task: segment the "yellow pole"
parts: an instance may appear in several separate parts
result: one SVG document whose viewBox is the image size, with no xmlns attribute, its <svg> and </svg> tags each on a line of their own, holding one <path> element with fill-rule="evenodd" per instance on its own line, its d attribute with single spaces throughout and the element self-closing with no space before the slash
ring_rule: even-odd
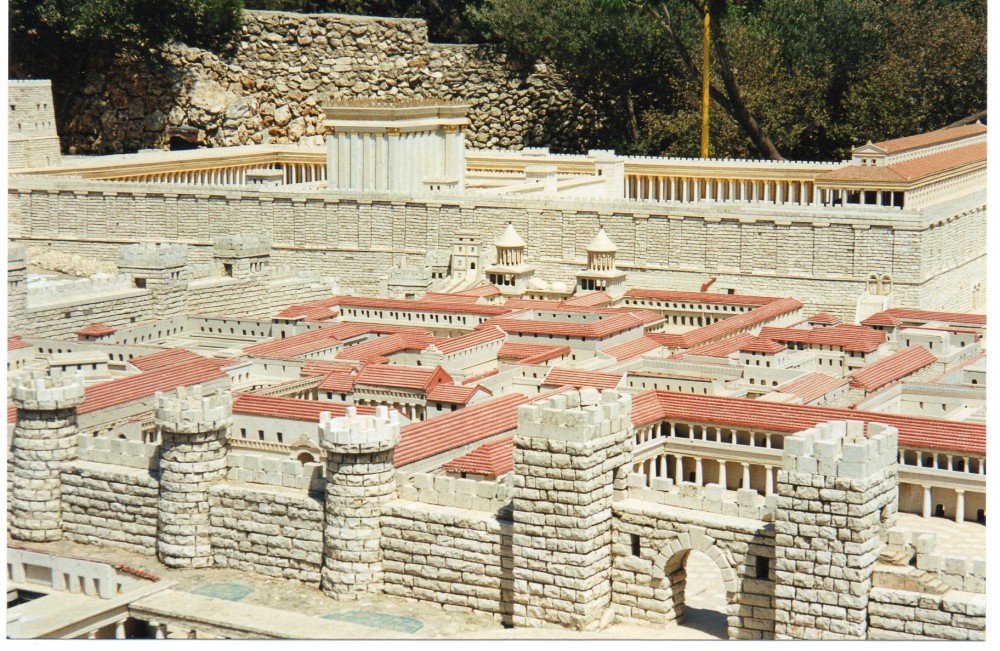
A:
<svg viewBox="0 0 1000 651">
<path fill-rule="evenodd" d="M 703 62 L 702 126 L 701 133 L 701 158 L 709 158 L 709 127 L 710 77 L 710 20 L 709 1 L 705 0 L 704 5 Z"/>
</svg>

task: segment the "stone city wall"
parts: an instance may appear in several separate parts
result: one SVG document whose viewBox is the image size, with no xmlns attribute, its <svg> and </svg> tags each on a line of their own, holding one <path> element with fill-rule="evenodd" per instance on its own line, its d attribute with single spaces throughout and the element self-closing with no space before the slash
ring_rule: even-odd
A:
<svg viewBox="0 0 1000 651">
<path fill-rule="evenodd" d="M 507 481 L 474 480 L 427 473 L 418 473 L 408 477 L 399 477 L 399 495 L 401 499 L 428 504 L 494 513 L 510 503 L 513 493 Z"/>
<path fill-rule="evenodd" d="M 385 590 L 388 594 L 441 604 L 447 610 L 467 610 L 495 616 L 506 622 L 511 621 L 513 588 L 512 523 L 508 520 L 498 520 L 494 515 L 470 510 L 397 500 L 388 504 L 381 519 Z"/>
<path fill-rule="evenodd" d="M 158 189 L 100 182 L 101 188 L 116 188 L 114 193 L 92 191 L 98 182 L 20 177 L 12 181 L 9 197 L 10 238 L 77 250 L 98 257 L 111 257 L 110 245 L 149 240 L 189 243 L 189 263 L 211 259 L 211 241 L 226 234 L 239 233 L 267 238 L 273 242 L 271 263 L 338 277 L 342 289 L 372 294 L 378 291 L 378 279 L 399 260 L 420 265 L 428 251 L 449 251 L 457 230 L 475 228 L 487 244 L 509 220 L 528 243 L 527 258 L 546 280 L 574 283 L 573 274 L 585 265 L 585 248 L 600 223 L 619 247 L 618 266 L 629 273 L 629 286 L 656 288 L 693 288 L 714 276 L 718 285 L 746 293 L 797 297 L 809 311 L 826 310 L 851 320 L 868 274 L 881 271 L 893 275 L 896 305 L 958 311 L 971 309 L 972 285 L 985 280 L 985 209 L 982 205 L 934 227 L 934 241 L 928 240 L 929 220 L 919 214 L 881 211 L 826 211 L 821 219 L 804 207 L 673 205 L 619 201 L 553 202 L 518 198 L 466 196 L 417 200 L 400 195 L 350 195 L 341 193 L 310 196 L 288 191 L 246 191 L 236 194 L 186 192 L 174 186 Z"/>
<path fill-rule="evenodd" d="M 322 463 L 302 463 L 293 459 L 282 459 L 275 456 L 231 451 L 228 456 L 228 479 L 232 482 L 248 483 L 310 491 L 322 491 L 325 485 Z"/>
<path fill-rule="evenodd" d="M 881 588 L 872 588 L 868 609 L 868 639 L 889 640 L 912 639 L 985 640 L 986 626 L 986 594 L 963 593 L 955 591 L 940 595 Z"/>
<path fill-rule="evenodd" d="M 323 499 L 300 490 L 222 482 L 212 487 L 209 492 L 211 508 L 211 539 L 215 565 L 277 577 L 296 579 L 318 587 L 323 553 Z"/>
<path fill-rule="evenodd" d="M 63 530 L 67 539 L 78 543 L 114 547 L 146 555 L 155 554 L 159 511 L 158 503 L 159 481 L 148 469 L 79 460 L 65 465 L 62 475 L 62 504 Z"/>
<path fill-rule="evenodd" d="M 122 62 L 91 73 L 59 128 L 64 149 L 81 153 L 113 153 L 166 146 L 166 127 L 187 125 L 198 129 L 201 141 L 208 147 L 260 143 L 265 132 L 271 131 L 270 142 L 285 143 L 314 138 L 322 120 L 321 99 L 330 96 L 342 98 L 375 96 L 460 99 L 471 104 L 467 146 L 517 148 L 536 143 L 582 152 L 584 137 L 600 122 L 595 110 L 575 97 L 561 77 L 547 64 L 516 61 L 495 47 L 471 45 L 441 45 L 428 43 L 426 21 L 326 14 L 307 15 L 246 10 L 239 42 L 234 52 L 222 55 L 176 43 L 163 49 L 157 62 Z"/>
</svg>

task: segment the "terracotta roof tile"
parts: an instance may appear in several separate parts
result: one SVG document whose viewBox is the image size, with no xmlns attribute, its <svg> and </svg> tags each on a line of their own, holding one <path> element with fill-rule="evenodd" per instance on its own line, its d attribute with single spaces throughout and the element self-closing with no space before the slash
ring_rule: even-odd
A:
<svg viewBox="0 0 1000 651">
<path fill-rule="evenodd" d="M 309 331 L 283 339 L 263 342 L 249 346 L 244 349 L 244 353 L 251 356 L 293 357 L 336 347 L 344 343 L 334 333 L 334 328 L 330 327 Z"/>
<path fill-rule="evenodd" d="M 278 313 L 275 317 L 287 319 L 302 318 L 306 321 L 323 321 L 335 315 L 337 311 L 332 309 L 340 305 L 340 296 L 335 296 L 330 298 L 289 306 Z"/>
<path fill-rule="evenodd" d="M 603 306 L 609 304 L 612 300 L 610 295 L 603 291 L 595 291 L 569 298 L 559 302 L 563 305 L 582 306 Z"/>
<path fill-rule="evenodd" d="M 924 310 L 905 308 L 892 308 L 873 315 L 862 321 L 862 325 L 884 325 L 899 326 L 909 321 L 914 324 L 933 321 L 971 325 L 987 325 L 986 314 L 961 313 Z"/>
<path fill-rule="evenodd" d="M 7 351 L 11 351 L 31 347 L 31 344 L 24 341 L 18 336 L 8 337 Z"/>
<path fill-rule="evenodd" d="M 485 388 L 478 385 L 464 385 L 438 384 L 430 389 L 427 394 L 427 400 L 430 401 L 453 404 L 467 404 L 478 391 L 482 391 L 492 396 L 492 392 Z"/>
<path fill-rule="evenodd" d="M 815 372 L 777 386 L 775 391 L 798 396 L 806 405 L 821 397 L 848 384 L 848 380 L 841 378 L 837 378 L 821 373 Z"/>
<path fill-rule="evenodd" d="M 462 295 L 488 297 L 493 297 L 500 294 L 499 288 L 491 284 L 487 284 L 456 292 L 455 294 Z"/>
<path fill-rule="evenodd" d="M 549 372 L 543 382 L 543 386 L 570 387 L 576 388 L 585 387 L 592 387 L 602 390 L 615 388 L 622 382 L 623 374 L 615 374 L 592 371 L 586 371 L 556 367 Z"/>
<path fill-rule="evenodd" d="M 385 336 L 351 346 L 349 346 L 337 355 L 337 360 L 354 360 L 364 362 L 376 362 L 387 359 L 391 355 L 407 350 L 414 351 L 421 351 L 433 343 L 439 344 L 448 340 L 435 337 L 425 331 L 414 333 L 398 333 Z"/>
<path fill-rule="evenodd" d="M 506 360 L 516 360 L 521 363 L 538 363 L 569 354 L 572 350 L 567 346 L 554 346 L 539 344 L 530 344 L 505 342 L 500 349 L 497 359 Z"/>
<path fill-rule="evenodd" d="M 805 430 L 819 423 L 834 420 L 859 420 L 885 423 L 898 429 L 900 446 L 979 454 L 986 454 L 986 427 L 982 424 L 950 421 L 930 418 L 839 408 L 788 404 L 746 399 L 651 390 L 633 398 L 633 426 L 642 426 L 662 419 L 793 433 Z"/>
<path fill-rule="evenodd" d="M 453 384 L 451 376 L 441 367 L 433 368 L 420 368 L 396 365 L 368 364 L 357 374 L 355 381 L 355 388 L 359 385 L 413 389 L 426 391 L 438 382 Z"/>
<path fill-rule="evenodd" d="M 979 143 L 884 166 L 872 166 L 849 164 L 834 170 L 817 175 L 817 182 L 836 181 L 868 181 L 890 183 L 899 183 L 915 181 L 938 173 L 986 160 L 986 143 Z"/>
<path fill-rule="evenodd" d="M 500 306 L 469 303 L 456 303 L 440 301 L 391 299 L 367 297 L 341 297 L 340 302 L 342 307 L 351 307 L 395 310 L 405 312 L 429 312 L 494 316 L 508 313 L 511 309 Z"/>
<path fill-rule="evenodd" d="M 943 143 L 964 138 L 973 137 L 986 132 L 988 128 L 980 123 L 956 127 L 946 128 L 933 131 L 880 142 L 874 144 L 890 154 L 894 154 L 909 150 Z"/>
<path fill-rule="evenodd" d="M 533 334 L 585 339 L 601 339 L 633 329 L 641 327 L 648 322 L 633 313 L 623 312 L 606 318 L 586 323 L 532 319 L 504 318 L 493 318 L 482 325 L 495 325 L 508 333 L 517 334 Z"/>
<path fill-rule="evenodd" d="M 81 336 L 89 336 L 96 337 L 108 335 L 115 333 L 116 330 L 104 324 L 98 323 L 94 323 L 86 326 L 75 332 L 74 334 Z"/>
<path fill-rule="evenodd" d="M 447 463 L 442 466 L 443 470 L 456 473 L 471 473 L 493 477 L 497 477 L 512 471 L 514 467 L 514 437 L 504 437 L 499 439 L 485 443 L 472 451 Z"/>
<path fill-rule="evenodd" d="M 147 371 L 170 366 L 180 363 L 200 359 L 204 357 L 190 350 L 179 348 L 170 348 L 163 351 L 135 357 L 129 362 L 134 366 L 141 371 Z"/>
<path fill-rule="evenodd" d="M 771 297 L 703 292 L 691 292 L 637 288 L 626 290 L 625 297 L 654 300 L 689 303 L 722 304 L 730 304 L 752 306 L 761 306 L 781 299 L 778 297 Z"/>
<path fill-rule="evenodd" d="M 401 440 L 395 451 L 394 465 L 398 468 L 498 434 L 516 429 L 518 407 L 529 402 L 529 398 L 518 392 L 483 402 L 421 422 L 413 423 L 402 427 Z"/>
<path fill-rule="evenodd" d="M 334 392 L 341 393 L 349 393 L 353 392 L 356 379 L 356 374 L 353 369 L 335 369 L 330 371 L 317 387 L 318 391 Z"/>
<path fill-rule="evenodd" d="M 311 360 L 304 363 L 300 371 L 300 377 L 304 377 L 322 375 L 326 375 L 334 371 L 347 372 L 358 367 L 350 362 L 341 362 L 330 360 Z"/>
<path fill-rule="evenodd" d="M 663 346 L 675 348 L 691 348 L 718 341 L 739 333 L 741 330 L 750 329 L 783 315 L 788 314 L 800 309 L 803 303 L 793 298 L 780 298 L 746 312 L 733 315 L 720 321 L 681 334 L 663 333 L 650 333 L 646 336 L 655 337 Z"/>
<path fill-rule="evenodd" d="M 783 351 L 787 349 L 784 345 L 762 337 L 755 337 L 742 344 L 739 348 L 740 352 L 758 353 L 765 354 L 775 354 Z"/>
<path fill-rule="evenodd" d="M 852 387 L 861 388 L 867 391 L 873 391 L 913 373 L 935 362 L 937 358 L 931 351 L 921 346 L 911 346 L 854 372 L 850 375 Z"/>
<path fill-rule="evenodd" d="M 618 361 L 622 361 L 630 359 L 662 347 L 660 343 L 655 339 L 648 336 L 642 336 L 604 349 L 600 351 L 613 357 Z"/>
<path fill-rule="evenodd" d="M 687 355 L 693 355 L 710 357 L 725 358 L 739 351 L 741 346 L 758 338 L 749 333 L 737 333 L 739 334 L 706 344 L 696 346 L 680 352 L 671 355 L 670 359 L 680 359 Z M 652 336 L 652 334 L 646 336 Z"/>
<path fill-rule="evenodd" d="M 808 329 L 769 327 L 762 328 L 759 337 L 787 343 L 799 343 L 809 345 L 838 347 L 850 352 L 872 352 L 878 349 L 886 340 L 886 333 L 863 326 L 842 324 L 837 326 Z"/>
<path fill-rule="evenodd" d="M 806 321 L 811 324 L 832 325 L 838 325 L 843 321 L 838 317 L 825 312 L 820 312 L 810 316 Z"/>
<path fill-rule="evenodd" d="M 180 386 L 189 386 L 227 377 L 222 367 L 234 361 L 205 358 L 199 359 L 159 368 L 128 377 L 120 378 L 87 387 L 85 391 L 85 400 L 78 408 L 78 414 L 84 414 L 150 397 L 159 391 L 170 391 Z"/>
<path fill-rule="evenodd" d="M 448 339 L 434 344 L 437 349 L 443 354 L 447 355 L 491 342 L 503 340 L 506 336 L 504 332 L 498 328 L 494 327 L 485 327 L 461 336 Z"/>
<path fill-rule="evenodd" d="M 332 417 L 342 417 L 346 415 L 347 404 L 289 398 L 290 397 L 266 396 L 247 393 L 239 393 L 234 396 L 233 407 L 233 413 L 238 414 L 295 420 L 318 423 L 321 412 L 330 412 Z M 375 414 L 376 408 L 372 406 L 366 406 L 358 405 L 357 414 L 370 415 Z"/>
</svg>

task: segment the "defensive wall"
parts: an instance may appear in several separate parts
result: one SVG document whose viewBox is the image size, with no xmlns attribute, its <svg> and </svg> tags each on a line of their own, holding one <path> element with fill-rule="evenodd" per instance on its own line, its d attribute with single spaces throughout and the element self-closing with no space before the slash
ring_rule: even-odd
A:
<svg viewBox="0 0 1000 651">
<path fill-rule="evenodd" d="M 817 211 L 808 206 L 750 205 L 707 202 L 681 205 L 652 202 L 436 195 L 422 198 L 393 194 L 240 189 L 128 183 L 35 176 L 13 176 L 9 185 L 9 236 L 13 241 L 83 254 L 101 260 L 115 260 L 122 245 L 143 241 L 187 244 L 191 264 L 210 263 L 214 238 L 238 233 L 272 241 L 272 263 L 337 276 L 345 290 L 376 295 L 379 278 L 398 262 L 420 267 L 428 252 L 448 252 L 460 229 L 478 231 L 481 245 L 489 244 L 509 221 L 528 242 L 527 258 L 547 280 L 574 283 L 574 274 L 586 265 L 585 245 L 601 225 L 618 245 L 618 267 L 628 272 L 628 286 L 655 288 L 692 288 L 716 277 L 715 285 L 742 293 L 792 296 L 804 302 L 806 310 L 825 310 L 851 320 L 869 274 L 888 274 L 893 278 L 896 304 L 936 310 L 967 311 L 973 308 L 974 287 L 985 280 L 985 202 L 981 193 L 917 211 L 858 207 Z"/>
<path fill-rule="evenodd" d="M 493 46 L 429 44 L 425 20 L 321 14 L 245 11 L 239 40 L 232 52 L 221 55 L 177 43 L 164 47 L 152 61 L 122 61 L 91 72 L 80 95 L 69 100 L 60 129 L 64 149 L 82 153 L 111 153 L 161 147 L 167 144 L 167 127 L 194 126 L 203 144 L 214 147 L 261 142 L 267 131 L 270 142 L 294 142 L 315 136 L 322 121 L 320 98 L 366 96 L 460 99 L 472 104 L 467 142 L 472 147 L 518 147 L 541 143 L 565 150 L 583 150 L 585 137 L 600 121 L 594 109 L 574 96 L 560 76 L 548 64 L 517 61 Z"/>
<path fill-rule="evenodd" d="M 76 441 L 75 408 L 83 396 L 81 377 L 32 374 L 15 382 L 14 401 L 18 408 L 11 459 L 11 533 L 16 540 L 68 540 L 155 554 L 168 566 L 227 567 L 303 581 L 340 600 L 381 592 L 490 616 L 515 627 L 550 625 L 595 631 L 615 620 L 663 624 L 683 617 L 687 559 L 691 552 L 705 553 L 719 566 L 727 595 L 728 637 L 744 639 L 912 638 L 985 639 L 985 564 L 938 556 L 934 535 L 895 527 L 897 432 L 890 426 L 852 422 L 823 423 L 787 438 L 776 494 L 762 501 L 752 489 L 737 490 L 735 503 L 719 485 L 632 481 L 631 398 L 586 388 L 520 407 L 512 473 L 499 480 L 462 480 L 394 471 L 391 454 L 399 439 L 399 422 L 389 410 L 317 422 L 326 465 L 310 464 L 298 475 L 279 465 L 247 475 L 249 455 L 235 463 L 224 437 L 231 421 L 229 392 L 201 393 L 197 387 L 157 397 L 156 421 L 163 443 Z"/>
</svg>

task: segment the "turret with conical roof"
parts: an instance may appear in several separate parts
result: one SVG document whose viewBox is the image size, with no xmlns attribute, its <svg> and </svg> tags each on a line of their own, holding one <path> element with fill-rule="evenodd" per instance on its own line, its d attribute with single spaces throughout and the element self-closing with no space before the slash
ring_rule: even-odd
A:
<svg viewBox="0 0 1000 651">
<path fill-rule="evenodd" d="M 510 221 L 501 234 L 497 236 L 494 242 L 496 249 L 496 262 L 485 269 L 490 282 L 499 288 L 503 295 L 509 297 L 522 295 L 527 287 L 527 283 L 535 271 L 534 267 L 525 264 L 525 257 L 527 244 L 517 231 Z"/>
<path fill-rule="evenodd" d="M 613 297 L 621 296 L 624 292 L 624 282 L 626 274 L 616 268 L 616 256 L 618 248 L 601 225 L 594 238 L 586 248 L 587 254 L 587 268 L 577 274 L 577 292 L 605 291 Z"/>
<path fill-rule="evenodd" d="M 515 266 L 523 264 L 525 250 L 527 245 L 523 239 L 518 233 L 511 222 L 508 222 L 506 228 L 495 241 L 495 245 L 497 253 L 496 260 L 496 265 L 511 266 Z"/>
</svg>

